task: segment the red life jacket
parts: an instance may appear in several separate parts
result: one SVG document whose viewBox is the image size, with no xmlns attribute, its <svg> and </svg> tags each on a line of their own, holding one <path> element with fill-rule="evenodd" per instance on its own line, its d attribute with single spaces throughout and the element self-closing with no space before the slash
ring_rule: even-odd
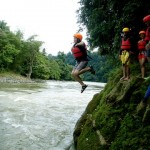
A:
<svg viewBox="0 0 150 150">
<path fill-rule="evenodd" d="M 142 40 L 138 41 L 138 50 L 145 50 L 146 42 L 145 40 Z"/>
<path fill-rule="evenodd" d="M 122 38 L 122 42 L 121 47 L 122 50 L 129 50 L 131 48 L 131 44 L 129 38 L 125 40 L 123 39 L 125 38 Z"/>
<path fill-rule="evenodd" d="M 146 31 L 145 41 L 150 41 L 150 27 L 148 27 Z"/>
<path fill-rule="evenodd" d="M 79 49 L 79 48 L 75 46 L 71 49 L 73 56 L 76 58 L 74 59 L 79 59 L 86 58 L 87 54 L 87 52 Z M 86 51 L 86 46 L 85 49 Z"/>
</svg>

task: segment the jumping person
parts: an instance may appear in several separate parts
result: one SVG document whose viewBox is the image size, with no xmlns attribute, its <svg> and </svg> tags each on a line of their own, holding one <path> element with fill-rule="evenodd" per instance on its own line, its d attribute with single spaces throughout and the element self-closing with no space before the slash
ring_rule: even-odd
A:
<svg viewBox="0 0 150 150">
<path fill-rule="evenodd" d="M 141 69 L 142 78 L 144 78 L 145 74 L 145 67 L 146 55 L 146 51 L 145 47 L 146 45 L 146 41 L 144 40 L 145 38 L 145 33 L 146 35 L 145 31 L 140 31 L 139 33 L 141 40 L 138 41 L 138 48 L 139 52 L 138 57 Z"/>
<path fill-rule="evenodd" d="M 87 66 L 88 62 L 87 51 L 85 44 L 82 40 L 82 35 L 80 33 L 76 33 L 75 35 L 74 33 L 74 44 L 71 50 L 73 55 L 76 60 L 76 64 L 72 71 L 71 75 L 72 75 L 75 80 L 79 82 L 82 87 L 81 89 L 81 93 L 86 89 L 88 85 L 84 84 L 80 77 L 80 75 L 84 73 L 89 71 L 90 72 L 93 74 L 95 74 L 95 72 L 92 66 L 88 67 Z"/>
<path fill-rule="evenodd" d="M 147 26 L 145 39 L 146 43 L 146 47 L 145 47 L 147 51 L 147 59 L 149 63 L 150 61 L 150 15 L 148 15 L 144 17 L 143 20 L 143 21 Z"/>
<path fill-rule="evenodd" d="M 129 74 L 130 70 L 129 69 L 130 58 L 131 44 L 130 35 L 129 31 L 130 32 L 129 28 L 125 27 L 127 28 L 123 28 L 122 32 L 123 32 L 122 42 L 121 43 L 120 58 L 122 63 L 123 71 L 123 77 L 119 80 L 128 80 L 129 78 Z"/>
</svg>

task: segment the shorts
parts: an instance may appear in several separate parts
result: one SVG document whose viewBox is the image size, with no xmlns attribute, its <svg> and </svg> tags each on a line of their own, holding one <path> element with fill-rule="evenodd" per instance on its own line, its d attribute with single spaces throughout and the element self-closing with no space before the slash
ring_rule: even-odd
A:
<svg viewBox="0 0 150 150">
<path fill-rule="evenodd" d="M 88 62 L 89 61 L 79 61 L 81 62 L 77 62 L 74 68 L 74 70 L 79 70 L 79 71 L 83 69 L 87 66 Z"/>
<path fill-rule="evenodd" d="M 146 51 L 141 51 L 140 53 L 139 51 L 138 58 L 139 59 L 144 59 L 142 58 L 146 59 L 146 54 L 147 56 Z"/>
<path fill-rule="evenodd" d="M 130 62 L 129 57 L 130 55 L 128 51 L 124 50 L 123 50 L 121 54 L 121 61 L 123 65 L 126 65 L 124 64 L 129 65 Z"/>
</svg>

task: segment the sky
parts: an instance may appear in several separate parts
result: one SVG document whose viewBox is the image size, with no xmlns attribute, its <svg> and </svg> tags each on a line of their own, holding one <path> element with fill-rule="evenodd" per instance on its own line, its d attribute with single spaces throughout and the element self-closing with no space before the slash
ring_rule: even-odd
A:
<svg viewBox="0 0 150 150">
<path fill-rule="evenodd" d="M 77 32 L 78 31 L 77 16 L 76 11 L 79 7 L 78 0 L 10 0 L 0 0 L 1 4 L 0 16 L 0 20 L 4 20 L 10 28 L 10 30 L 14 32 L 18 30 L 18 29 L 22 31 L 24 35 L 25 40 L 26 39 L 33 35 L 39 35 L 36 39 L 44 42 L 42 48 L 45 48 L 47 54 L 57 55 L 59 51 L 66 53 L 68 53 L 71 49 L 73 41 L 73 34 Z M 82 35 L 85 35 L 85 31 L 83 31 Z M 83 41 L 85 38 L 85 36 L 83 36 Z"/>
</svg>

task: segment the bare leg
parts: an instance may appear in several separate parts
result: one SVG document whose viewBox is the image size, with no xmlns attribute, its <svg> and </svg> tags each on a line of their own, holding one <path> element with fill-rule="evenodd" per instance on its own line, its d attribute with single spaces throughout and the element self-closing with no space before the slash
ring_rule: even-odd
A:
<svg viewBox="0 0 150 150">
<path fill-rule="evenodd" d="M 124 65 L 122 66 L 123 72 L 123 77 L 119 80 L 123 80 L 126 76 L 125 71 L 125 66 Z"/>
<path fill-rule="evenodd" d="M 148 62 L 150 63 L 150 57 L 147 57 Z"/>
<path fill-rule="evenodd" d="M 91 68 L 89 67 L 87 67 L 85 68 L 81 70 L 80 70 L 78 74 L 80 75 L 88 71 L 90 71 Z"/>
<path fill-rule="evenodd" d="M 128 80 L 129 78 L 129 73 L 130 75 L 129 70 L 129 66 L 127 65 L 125 65 L 125 72 L 126 78 L 125 76 L 124 80 Z"/>
<path fill-rule="evenodd" d="M 77 70 L 73 70 L 72 73 L 72 75 L 76 81 L 78 81 L 81 85 L 81 86 L 85 85 L 81 79 L 79 75 L 79 71 Z"/>
<path fill-rule="evenodd" d="M 144 78 L 145 74 L 145 67 L 143 65 L 141 68 L 142 78 Z"/>
<path fill-rule="evenodd" d="M 142 79 L 143 77 L 144 79 L 145 73 L 145 58 L 143 58 L 139 60 L 141 68 Z"/>
</svg>

